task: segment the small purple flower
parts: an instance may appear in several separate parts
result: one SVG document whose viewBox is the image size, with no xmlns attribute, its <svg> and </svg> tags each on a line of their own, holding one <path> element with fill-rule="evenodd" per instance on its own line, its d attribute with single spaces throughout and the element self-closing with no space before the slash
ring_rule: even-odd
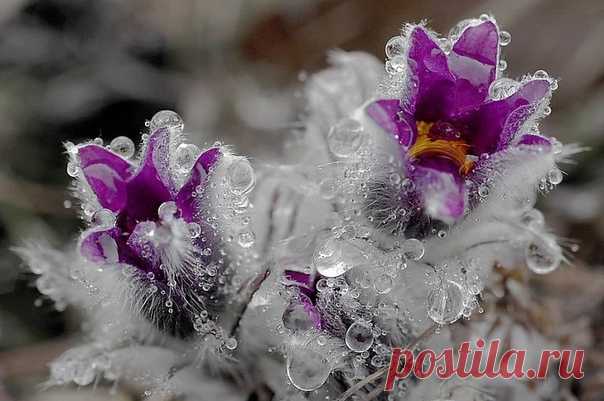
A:
<svg viewBox="0 0 604 401">
<path fill-rule="evenodd" d="M 500 33 L 494 20 L 484 17 L 467 23 L 452 44 L 447 38 L 439 40 L 423 26 L 413 26 L 408 30 L 406 43 L 400 38 L 399 54 L 389 61 L 405 65 L 406 83 L 402 98 L 376 100 L 365 108 L 367 115 L 381 128 L 396 138 L 405 161 L 406 176 L 410 179 L 414 190 L 405 197 L 416 199 L 410 204 L 418 204 L 428 216 L 448 224 L 459 221 L 468 210 L 468 195 L 477 194 L 485 175 L 481 170 L 490 156 L 514 147 L 536 145 L 542 150 L 551 148 L 550 139 L 529 132 L 528 123 L 534 121 L 538 112 L 544 108 L 550 97 L 553 82 L 544 72 L 518 82 L 504 78 L 497 81 L 500 47 Z M 502 87 L 511 83 L 506 94 Z"/>
<path fill-rule="evenodd" d="M 160 221 L 175 218 L 180 218 L 190 225 L 192 232 L 201 230 L 200 205 L 196 198 L 205 185 L 207 176 L 222 154 L 218 148 L 212 148 L 200 154 L 194 163 L 183 185 L 178 186 L 169 171 L 170 129 L 160 127 L 149 136 L 139 166 L 112 151 L 94 143 L 77 146 L 77 161 L 82 174 L 102 209 L 99 213 L 115 217 L 107 219 L 111 224 L 102 224 L 85 232 L 80 243 L 80 251 L 88 260 L 98 263 L 124 263 L 135 267 L 142 272 L 149 273 L 159 282 L 167 282 L 165 272 L 161 269 L 160 250 L 164 235 L 170 235 Z M 202 236 L 198 232 L 194 237 Z"/>
</svg>

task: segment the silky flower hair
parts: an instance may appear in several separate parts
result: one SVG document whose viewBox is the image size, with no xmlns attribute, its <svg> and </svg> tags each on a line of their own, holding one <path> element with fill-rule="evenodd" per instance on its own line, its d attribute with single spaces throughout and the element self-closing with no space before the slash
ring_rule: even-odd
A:
<svg viewBox="0 0 604 401">
<path fill-rule="evenodd" d="M 151 395 L 177 394 L 187 399 L 345 400 L 361 392 L 363 399 L 437 399 L 474 400 L 477 394 L 487 394 L 487 384 L 405 380 L 387 397 L 380 382 L 389 362 L 391 348 L 429 346 L 435 350 L 456 344 L 456 326 L 464 327 L 469 338 L 496 333 L 490 326 L 516 334 L 509 346 L 519 348 L 549 343 L 501 311 L 471 324 L 451 325 L 485 310 L 484 291 L 507 282 L 519 266 L 537 275 L 551 272 L 568 259 L 535 205 L 538 194 L 546 194 L 562 181 L 561 165 L 582 148 L 563 144 L 541 131 L 539 121 L 550 113 L 549 101 L 558 83 L 543 70 L 515 79 L 503 76 L 506 65 L 500 54 L 511 38 L 490 15 L 461 21 L 447 36 L 440 36 L 421 24 L 410 24 L 386 43 L 386 64 L 365 53 L 334 51 L 329 55 L 330 67 L 309 77 L 305 84 L 307 107 L 302 135 L 288 143 L 287 164 L 270 161 L 258 164 L 256 176 L 248 161 L 219 143 L 203 151 L 185 142 L 182 119 L 172 112 L 160 112 L 152 119 L 137 157 L 131 140 L 119 136 L 106 147 L 99 140 L 77 145 L 67 143 L 68 169 L 86 226 L 75 248 L 63 253 L 34 243 L 19 250 L 37 277 L 38 288 L 60 307 L 71 303 L 85 309 L 91 343 L 66 352 L 51 368 L 52 382 L 86 385 L 99 378 L 140 380 Z M 525 390 L 508 399 L 539 399 Z M 525 290 L 515 288 L 514 295 L 529 297 Z"/>
</svg>

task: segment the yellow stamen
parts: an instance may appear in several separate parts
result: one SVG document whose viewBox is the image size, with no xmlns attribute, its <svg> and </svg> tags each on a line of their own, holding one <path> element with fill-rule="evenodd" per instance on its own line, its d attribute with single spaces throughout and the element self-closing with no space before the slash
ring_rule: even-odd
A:
<svg viewBox="0 0 604 401">
<path fill-rule="evenodd" d="M 430 130 L 434 123 L 419 121 L 417 123 L 417 131 L 418 135 L 415 142 L 408 152 L 409 155 L 416 158 L 425 155 L 430 155 L 444 157 L 454 162 L 459 168 L 460 174 L 465 175 L 470 171 L 474 164 L 474 161 L 467 157 L 470 146 L 463 139 L 432 139 L 429 135 Z"/>
</svg>

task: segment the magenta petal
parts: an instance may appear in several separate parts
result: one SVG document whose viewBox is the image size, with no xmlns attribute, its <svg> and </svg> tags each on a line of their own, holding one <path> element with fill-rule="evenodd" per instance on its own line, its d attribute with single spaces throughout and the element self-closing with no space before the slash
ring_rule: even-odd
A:
<svg viewBox="0 0 604 401">
<path fill-rule="evenodd" d="M 448 224 L 452 224 L 464 216 L 466 201 L 465 187 L 457 168 L 447 160 L 434 158 L 427 160 L 422 160 L 420 164 L 415 166 L 413 173 L 413 180 L 417 191 L 422 199 L 425 213 L 436 219 L 440 220 Z"/>
<path fill-rule="evenodd" d="M 381 128 L 390 133 L 397 139 L 399 143 L 405 147 L 409 146 L 414 142 L 416 135 L 415 124 L 412 117 L 403 112 L 400 106 L 400 101 L 396 99 L 382 99 L 374 102 L 368 105 L 365 110 L 369 117 L 375 121 Z"/>
<path fill-rule="evenodd" d="M 138 221 L 156 220 L 158 207 L 165 202 L 171 200 L 171 195 L 169 189 L 170 182 L 169 173 L 169 144 L 170 136 L 168 129 L 159 129 L 150 136 L 147 143 L 145 155 L 137 172 L 127 183 L 128 202 L 126 215 L 129 221 L 126 224 L 129 229 L 133 229 Z"/>
<path fill-rule="evenodd" d="M 207 175 L 218 160 L 221 154 L 219 148 L 211 148 L 200 155 L 194 165 L 191 171 L 190 176 L 178 193 L 176 197 L 175 202 L 181 212 L 181 216 L 185 221 L 190 222 L 194 220 L 195 215 L 197 212 L 197 204 L 198 202 L 193 194 L 196 193 L 198 187 L 205 184 Z"/>
<path fill-rule="evenodd" d="M 81 255 L 91 262 L 98 263 L 116 263 L 120 260 L 119 256 L 120 252 L 118 247 L 120 232 L 118 228 L 112 227 L 114 228 L 106 229 L 92 230 L 84 233 L 79 247 Z"/>
<path fill-rule="evenodd" d="M 98 145 L 91 144 L 82 146 L 78 150 L 79 161 L 83 174 L 101 206 L 116 212 L 120 211 L 126 204 L 127 200 L 126 187 L 126 181 L 132 174 L 133 166 L 131 163 L 112 152 Z"/>
<path fill-rule="evenodd" d="M 285 270 L 284 274 L 286 281 L 285 285 L 292 285 L 296 286 L 299 290 L 310 298 L 314 299 L 316 292 L 315 286 L 316 276 L 301 272 L 297 271 L 289 270 Z"/>
<path fill-rule="evenodd" d="M 446 55 L 429 35 L 423 27 L 418 26 L 410 33 L 410 46 L 408 54 L 408 60 L 412 81 L 410 87 L 409 112 L 415 115 L 418 120 L 433 121 L 441 119 L 445 104 L 449 101 L 454 83 L 454 78 L 449 69 Z"/>
<path fill-rule="evenodd" d="M 479 86 L 486 96 L 490 83 L 494 80 L 498 61 L 499 42 L 497 25 L 491 21 L 486 21 L 477 25 L 471 26 L 465 29 L 453 46 L 452 51 L 449 55 L 449 67 L 456 77 L 468 80 L 475 86 Z"/>
<path fill-rule="evenodd" d="M 538 135 L 526 134 L 521 136 L 516 145 L 534 146 L 538 146 L 548 150 L 551 149 L 552 144 L 548 138 Z"/>
<path fill-rule="evenodd" d="M 474 147 L 474 154 L 492 153 L 509 145 L 521 126 L 534 112 L 537 106 L 549 93 L 550 84 L 548 80 L 537 79 L 525 83 L 517 92 L 505 99 L 485 103 L 475 115 L 471 123 L 472 127 L 470 131 L 475 134 L 471 141 Z"/>
</svg>

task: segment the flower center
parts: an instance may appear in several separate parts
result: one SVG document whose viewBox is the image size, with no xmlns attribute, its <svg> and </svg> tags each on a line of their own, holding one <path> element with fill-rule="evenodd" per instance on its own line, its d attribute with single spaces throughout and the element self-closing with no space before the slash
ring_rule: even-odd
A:
<svg viewBox="0 0 604 401">
<path fill-rule="evenodd" d="M 417 137 L 415 142 L 412 147 L 408 150 L 408 154 L 412 157 L 417 158 L 424 156 L 429 156 L 442 157 L 454 162 L 459 169 L 460 174 L 465 175 L 471 170 L 474 164 L 472 157 L 468 152 L 470 145 L 466 143 L 456 131 L 454 136 L 451 138 L 448 136 L 440 138 L 436 138 L 430 135 L 434 123 L 431 122 L 417 121 Z"/>
</svg>

